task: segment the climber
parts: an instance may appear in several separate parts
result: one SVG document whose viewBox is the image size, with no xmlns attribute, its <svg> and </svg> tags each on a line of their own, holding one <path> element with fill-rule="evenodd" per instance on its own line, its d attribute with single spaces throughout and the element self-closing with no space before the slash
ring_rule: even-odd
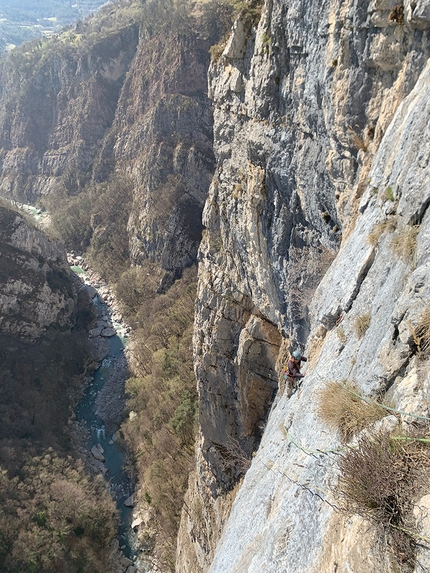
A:
<svg viewBox="0 0 430 573">
<path fill-rule="evenodd" d="M 290 395 L 300 386 L 300 380 L 305 376 L 300 371 L 302 361 L 303 362 L 307 362 L 307 359 L 298 349 L 293 352 L 291 357 L 287 365 L 284 369 L 284 378 L 289 380 L 289 385 L 288 392 Z"/>
</svg>

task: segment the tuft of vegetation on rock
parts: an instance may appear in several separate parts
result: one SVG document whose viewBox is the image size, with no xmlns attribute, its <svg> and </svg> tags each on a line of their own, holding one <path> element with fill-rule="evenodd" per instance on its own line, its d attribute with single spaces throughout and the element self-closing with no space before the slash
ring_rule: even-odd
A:
<svg viewBox="0 0 430 573">
<path fill-rule="evenodd" d="M 352 382 L 346 382 L 330 381 L 324 387 L 319 394 L 317 414 L 327 426 L 338 432 L 343 441 L 348 441 L 365 428 L 386 415 L 386 411 L 376 402 L 363 400 L 360 396 L 356 387 Z"/>
<path fill-rule="evenodd" d="M 396 217 L 391 217 L 393 218 L 388 218 L 380 222 L 376 225 L 372 231 L 368 236 L 368 241 L 372 246 L 376 246 L 378 244 L 380 239 L 385 232 L 391 233 L 395 230 L 396 226 Z"/>
<path fill-rule="evenodd" d="M 412 263 L 414 258 L 417 244 L 417 238 L 420 228 L 417 224 L 413 226 L 406 226 L 397 233 L 394 236 L 391 243 L 394 253 L 408 263 Z"/>
<path fill-rule="evenodd" d="M 420 316 L 419 323 L 416 329 L 412 329 L 412 335 L 418 351 L 418 355 L 422 360 L 426 360 L 429 356 L 430 352 L 430 302 L 425 308 Z"/>
<path fill-rule="evenodd" d="M 370 312 L 365 312 L 365 313 L 358 315 L 355 319 L 353 324 L 355 333 L 358 339 L 363 338 L 370 324 L 371 316 Z"/>
<path fill-rule="evenodd" d="M 382 527 L 402 571 L 414 571 L 415 549 L 420 539 L 413 514 L 414 503 L 429 490 L 428 472 L 430 467 L 430 453 L 428 436 L 412 434 L 400 435 L 391 435 L 387 433 L 379 433 L 372 436 L 368 435 L 361 438 L 356 447 L 350 448 L 340 456 L 338 481 L 336 492 L 346 512 L 358 514 L 378 527 Z"/>
</svg>

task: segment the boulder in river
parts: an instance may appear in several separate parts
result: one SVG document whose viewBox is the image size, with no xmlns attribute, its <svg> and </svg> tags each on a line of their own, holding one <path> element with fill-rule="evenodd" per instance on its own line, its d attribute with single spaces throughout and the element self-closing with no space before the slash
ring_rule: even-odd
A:
<svg viewBox="0 0 430 573">
<path fill-rule="evenodd" d="M 97 295 L 97 291 L 93 286 L 89 285 L 85 285 L 87 292 L 91 299 L 92 299 Z"/>
<path fill-rule="evenodd" d="M 124 502 L 124 505 L 127 507 L 132 507 L 134 506 L 133 495 L 129 496 Z"/>
<path fill-rule="evenodd" d="M 100 450 L 98 446 L 93 446 L 91 449 L 91 453 L 95 459 L 101 462 L 105 462 L 105 458 L 102 451 Z"/>
<path fill-rule="evenodd" d="M 97 337 L 92 337 L 91 340 L 94 356 L 96 361 L 100 362 L 108 355 L 109 351 L 109 346 L 108 342 L 105 338 Z"/>
<path fill-rule="evenodd" d="M 101 335 L 102 329 L 103 328 L 94 328 L 89 331 L 89 333 L 88 333 L 91 338 L 96 337 Z"/>
<path fill-rule="evenodd" d="M 131 528 L 134 529 L 138 527 L 143 523 L 143 519 L 139 517 L 139 518 L 134 519 L 131 525 Z"/>
<path fill-rule="evenodd" d="M 106 327 L 108 328 L 104 328 L 101 332 L 101 336 L 104 337 L 111 337 L 115 335 L 116 333 L 115 329 L 114 328 Z"/>
</svg>

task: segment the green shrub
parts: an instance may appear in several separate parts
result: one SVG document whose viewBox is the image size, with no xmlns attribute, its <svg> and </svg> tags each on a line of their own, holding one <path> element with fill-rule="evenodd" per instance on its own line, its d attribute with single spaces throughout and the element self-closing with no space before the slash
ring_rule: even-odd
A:
<svg viewBox="0 0 430 573">
<path fill-rule="evenodd" d="M 391 186 L 388 186 L 385 191 L 384 194 L 384 199 L 387 200 L 394 202 L 395 200 L 394 194 L 393 190 Z"/>
</svg>

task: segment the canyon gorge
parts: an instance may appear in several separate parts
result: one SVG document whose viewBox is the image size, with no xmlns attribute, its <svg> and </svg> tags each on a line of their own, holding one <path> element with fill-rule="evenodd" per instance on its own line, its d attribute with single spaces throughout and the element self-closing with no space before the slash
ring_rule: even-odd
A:
<svg viewBox="0 0 430 573">
<path fill-rule="evenodd" d="M 34 204 L 48 212 L 51 236 L 86 256 L 112 286 L 131 326 L 129 398 L 122 428 L 135 470 L 134 515 L 142 544 L 154 553 L 154 570 L 184 573 L 397 573 L 419 573 L 430 570 L 430 498 L 426 444 L 429 418 L 430 348 L 430 135 L 430 0 L 267 0 L 263 2 L 190 4 L 163 0 L 145 4 L 129 0 L 110 4 L 59 37 L 23 45 L 2 60 L 0 72 L 0 194 L 2 198 L 0 322 L 3 345 L 9 336 L 34 347 L 50 332 L 76 329 L 77 297 L 61 248 L 9 207 L 14 202 Z M 368 475 L 355 471 L 353 483 L 383 484 L 383 494 L 364 489 L 370 500 L 358 502 L 344 483 L 351 463 L 363 468 L 373 454 Z M 297 349 L 308 357 L 301 385 L 294 392 L 282 372 L 291 354 Z M 331 388 L 330 405 L 346 401 L 346 410 L 334 421 L 326 399 Z M 149 483 L 151 479 L 173 483 L 159 499 Z M 170 441 L 179 453 L 167 449 L 170 467 L 158 461 Z M 356 404 L 353 429 L 345 430 L 345 417 Z M 160 387 L 161 398 L 153 401 L 146 388 Z M 363 412 L 368 405 L 379 412 L 370 421 Z M 119 563 L 107 560 L 103 570 L 116 572 Z M 144 422 L 148 409 L 156 409 L 156 418 Z"/>
</svg>

